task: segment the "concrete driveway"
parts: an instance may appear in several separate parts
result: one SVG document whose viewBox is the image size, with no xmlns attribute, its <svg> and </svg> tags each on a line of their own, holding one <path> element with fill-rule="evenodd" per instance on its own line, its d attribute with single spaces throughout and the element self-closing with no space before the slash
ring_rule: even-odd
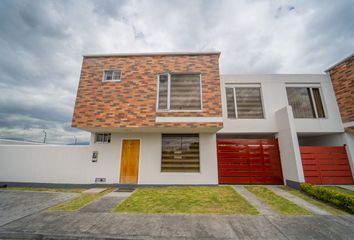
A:
<svg viewBox="0 0 354 240">
<path fill-rule="evenodd" d="M 0 239 L 122 239 L 251 239 L 354 239 L 354 216 L 345 216 L 341 217 L 316 215 L 304 217 L 289 217 L 268 215 L 250 216 L 189 215 L 147 214 L 122 214 L 107 212 L 56 212 L 43 210 L 50 206 L 73 196 L 73 194 L 59 193 L 19 192 L 4 192 L 0 193 L 0 210 L 2 225 L 0 229 Z"/>
<path fill-rule="evenodd" d="M 0 226 L 1 226 L 15 220 L 40 211 L 64 201 L 69 199 L 77 195 L 74 193 L 62 193 L 40 192 L 12 191 L 6 191 L 2 190 L 4 191 L 0 191 Z"/>
</svg>

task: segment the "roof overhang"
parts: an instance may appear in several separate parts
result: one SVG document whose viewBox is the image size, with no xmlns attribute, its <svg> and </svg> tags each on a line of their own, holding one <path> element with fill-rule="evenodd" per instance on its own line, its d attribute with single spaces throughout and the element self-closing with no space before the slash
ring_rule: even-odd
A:
<svg viewBox="0 0 354 240">
<path fill-rule="evenodd" d="M 210 51 L 206 52 L 159 52 L 139 53 L 119 53 L 99 54 L 85 54 L 82 56 L 86 58 L 93 57 L 122 57 L 141 56 L 182 56 L 180 55 L 187 56 L 207 55 L 219 55 L 222 53 L 219 51 Z"/>
</svg>

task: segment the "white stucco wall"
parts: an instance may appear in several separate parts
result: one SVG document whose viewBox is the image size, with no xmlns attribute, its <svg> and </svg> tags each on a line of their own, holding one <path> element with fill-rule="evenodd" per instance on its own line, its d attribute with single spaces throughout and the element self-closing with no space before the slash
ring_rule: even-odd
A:
<svg viewBox="0 0 354 240">
<path fill-rule="evenodd" d="M 289 180 L 297 182 L 304 182 L 304 176 L 301 158 L 298 141 L 297 134 L 296 134 L 294 121 L 291 107 L 288 106 L 281 109 L 276 112 L 276 118 L 278 129 L 278 134 L 277 134 L 281 159 L 281 163 L 282 167 L 284 181 L 286 184 L 286 180 Z"/>
<path fill-rule="evenodd" d="M 322 119 L 294 119 L 296 132 L 301 133 L 336 133 L 344 131 L 341 121 L 340 115 L 332 85 L 330 80 L 327 75 L 323 74 L 271 74 L 267 75 L 221 75 L 222 104 L 224 124 L 224 128 L 219 131 L 219 133 L 277 133 L 277 125 L 275 116 L 275 112 L 288 105 L 286 89 L 286 84 L 300 84 L 306 86 L 306 84 L 320 84 L 326 114 L 326 118 Z M 239 83 L 257 84 L 261 85 L 264 114 L 264 119 L 227 119 L 227 112 L 225 88 L 226 84 L 241 84 Z"/>
<path fill-rule="evenodd" d="M 0 145 L 0 182 L 24 182 L 47 183 L 57 183 L 88 184 L 95 183 L 95 178 L 105 178 L 107 183 L 119 183 L 121 150 L 122 139 L 141 139 L 140 150 L 138 184 L 218 184 L 216 152 L 216 133 L 200 133 L 200 167 L 201 169 L 199 173 L 161 173 L 161 133 L 113 133 L 110 144 L 92 144 L 89 146 L 51 146 L 47 145 L 19 146 Z M 98 160 L 95 164 L 91 161 L 92 151 L 98 151 Z"/>
<path fill-rule="evenodd" d="M 47 183 L 90 183 L 90 177 L 89 173 L 91 161 L 90 160 L 90 146 L 59 146 L 37 145 L 20 145 L 16 146 L 4 145 L 0 145 L 0 182 L 24 182 Z"/>
</svg>

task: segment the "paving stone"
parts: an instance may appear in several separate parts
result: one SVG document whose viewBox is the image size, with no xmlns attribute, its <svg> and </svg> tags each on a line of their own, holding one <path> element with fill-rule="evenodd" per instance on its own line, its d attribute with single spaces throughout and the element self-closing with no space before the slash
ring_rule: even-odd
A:
<svg viewBox="0 0 354 240">
<path fill-rule="evenodd" d="M 354 185 L 340 185 L 337 187 L 339 187 L 349 190 L 354 191 Z"/>
<path fill-rule="evenodd" d="M 234 189 L 239 193 L 256 208 L 261 214 L 266 215 L 275 215 L 273 216 L 279 215 L 274 211 L 267 205 L 254 196 L 254 194 L 250 192 L 242 186 L 233 186 Z"/>
<path fill-rule="evenodd" d="M 76 193 L 59 193 L 51 192 L 17 191 L 0 191 L 0 225 L 2 225 L 31 214 L 38 212 L 55 205 L 70 199 L 74 197 L 80 195 Z"/>
<path fill-rule="evenodd" d="M 106 195 L 105 196 L 109 197 L 113 197 L 126 198 L 133 194 L 133 192 L 111 192 Z"/>
<path fill-rule="evenodd" d="M 88 189 L 82 192 L 82 193 L 86 193 L 84 194 L 88 193 L 91 194 L 103 192 L 106 188 L 92 188 Z"/>
<path fill-rule="evenodd" d="M 115 197 L 105 196 L 100 199 L 89 204 L 81 209 L 80 208 L 80 212 L 111 212 L 113 208 L 114 208 L 121 202 L 126 198 L 119 197 Z"/>
<path fill-rule="evenodd" d="M 331 215 L 330 213 L 308 202 L 286 191 L 281 189 L 280 187 L 274 186 L 268 186 L 268 188 L 269 188 L 282 197 L 289 200 L 298 205 L 306 209 L 315 214 L 320 215 Z"/>
<path fill-rule="evenodd" d="M 297 217 L 273 216 L 237 216 L 203 215 L 141 214 L 100 213 L 84 212 L 58 212 L 44 211 L 18 220 L 0 228 L 0 240 L 9 236 L 20 239 L 34 237 L 38 239 L 57 239 L 57 235 L 62 239 L 167 239 L 171 240 L 176 239 L 270 239 L 319 239 L 323 240 L 332 239 L 354 239 L 353 216 L 340 217 L 332 216 L 301 216 Z"/>
</svg>

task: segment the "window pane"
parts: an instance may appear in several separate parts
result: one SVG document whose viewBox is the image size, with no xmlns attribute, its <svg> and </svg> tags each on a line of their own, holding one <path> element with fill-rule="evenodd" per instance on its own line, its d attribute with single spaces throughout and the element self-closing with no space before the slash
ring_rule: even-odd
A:
<svg viewBox="0 0 354 240">
<path fill-rule="evenodd" d="M 238 118 L 249 119 L 258 119 L 263 118 L 263 114 L 262 103 L 261 97 L 260 88 L 237 88 L 235 89 L 236 93 L 236 99 Z"/>
<path fill-rule="evenodd" d="M 201 96 L 200 89 L 201 91 L 200 80 L 200 74 L 172 74 L 171 77 L 170 101 L 170 110 L 201 110 Z"/>
<path fill-rule="evenodd" d="M 105 71 L 105 78 L 103 79 L 108 80 L 112 80 L 112 71 Z"/>
<path fill-rule="evenodd" d="M 311 99 L 310 90 L 309 88 L 288 87 L 286 88 L 287 92 L 287 95 L 289 104 L 291 105 L 293 110 L 293 114 L 295 118 L 315 118 L 315 113 L 313 108 Z"/>
<path fill-rule="evenodd" d="M 315 104 L 318 116 L 318 118 L 325 118 L 325 115 L 323 105 L 321 98 L 320 92 L 319 88 L 314 88 L 312 89 L 314 100 L 315 100 Z"/>
<path fill-rule="evenodd" d="M 159 90 L 158 109 L 166 110 L 167 109 L 168 91 L 168 75 L 159 75 Z"/>
<path fill-rule="evenodd" d="M 227 110 L 227 114 L 228 118 L 236 118 L 235 108 L 234 93 L 234 89 L 232 88 L 226 88 L 226 94 Z"/>
<path fill-rule="evenodd" d="M 113 71 L 112 76 L 112 80 L 120 80 L 120 75 L 121 75 L 120 71 Z"/>
<path fill-rule="evenodd" d="M 162 155 L 161 172 L 199 172 L 199 136 L 196 134 L 188 134 L 184 135 L 180 134 L 166 135 L 166 134 L 162 136 Z"/>
</svg>

